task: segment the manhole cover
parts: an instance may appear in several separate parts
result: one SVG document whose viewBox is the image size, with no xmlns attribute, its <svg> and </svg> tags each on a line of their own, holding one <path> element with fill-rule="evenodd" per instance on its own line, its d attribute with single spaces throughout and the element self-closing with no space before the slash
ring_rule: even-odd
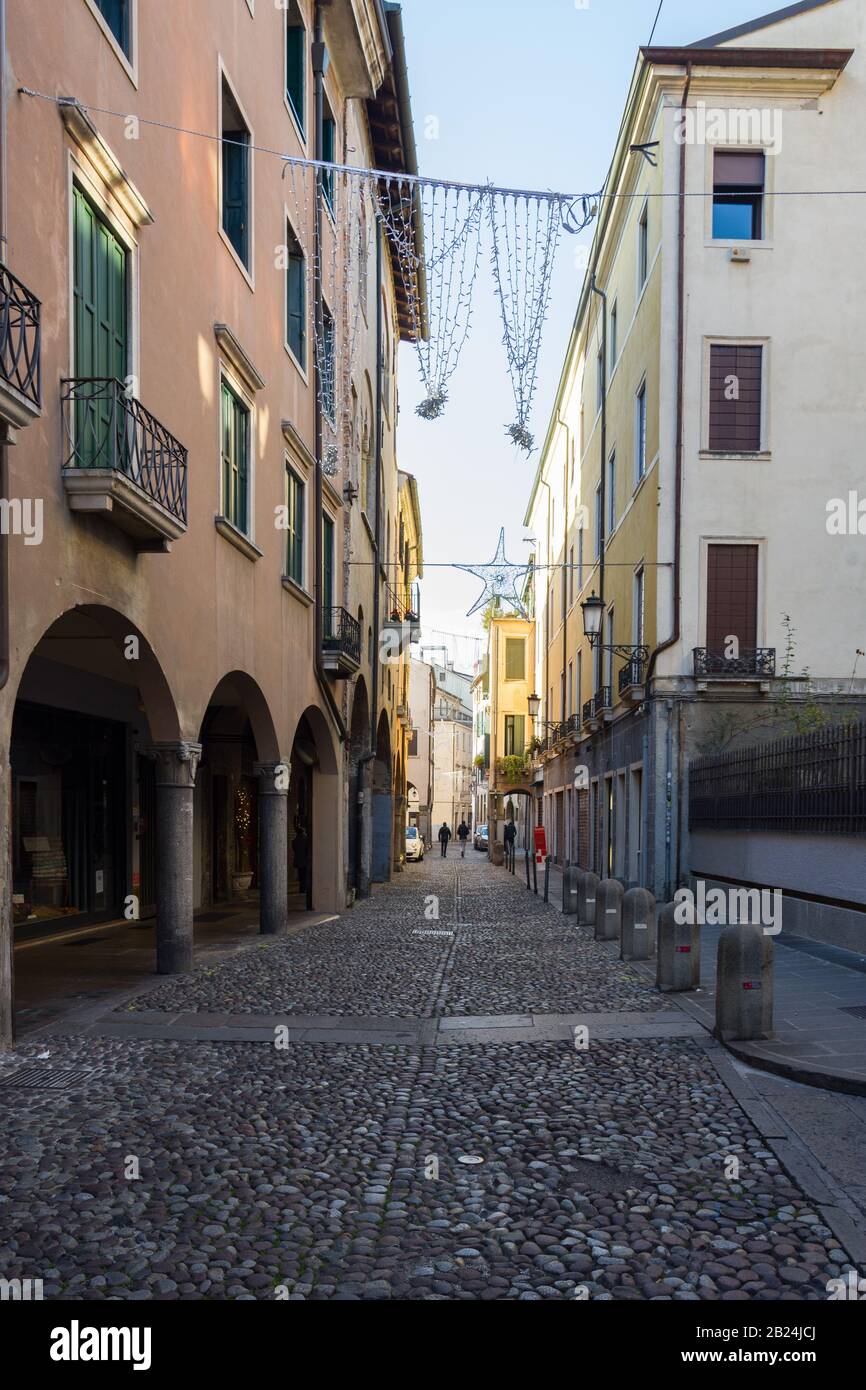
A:
<svg viewBox="0 0 866 1390">
<path fill-rule="evenodd" d="M 859 1006 L 851 1006 L 842 1008 L 841 1011 L 856 1018 L 866 1021 L 866 1005 L 861 1005 Z"/>
<path fill-rule="evenodd" d="M 20 1088 L 60 1090 L 88 1084 L 93 1080 L 96 1074 L 94 1070 L 80 1067 L 56 1067 L 28 1064 L 1 1078 L 0 1085 L 3 1089 Z"/>
</svg>

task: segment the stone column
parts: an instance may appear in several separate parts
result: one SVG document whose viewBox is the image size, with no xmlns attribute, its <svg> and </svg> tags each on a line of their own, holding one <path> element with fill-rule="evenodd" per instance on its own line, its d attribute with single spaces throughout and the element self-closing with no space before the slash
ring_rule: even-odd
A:
<svg viewBox="0 0 866 1390">
<path fill-rule="evenodd" d="M 11 777 L 8 744 L 0 752 L 0 870 L 0 1052 L 11 1050 L 14 1045 L 14 931 L 12 898 L 11 825 L 9 819 L 11 807 Z"/>
<path fill-rule="evenodd" d="M 202 751 L 200 744 L 178 742 L 154 744 L 149 752 L 156 762 L 156 869 L 157 973 L 172 974 L 190 972 L 193 966 L 193 838 L 195 778 Z"/>
<path fill-rule="evenodd" d="M 359 765 L 357 784 L 357 798 L 362 801 L 349 808 L 349 814 L 359 816 L 357 878 L 356 895 L 359 899 L 369 897 L 371 892 L 373 849 L 373 819 L 372 812 L 373 790 L 373 761 L 365 761 Z"/>
<path fill-rule="evenodd" d="M 259 863 L 258 868 L 260 899 L 260 934 L 275 935 L 286 934 L 288 926 L 288 811 L 289 763 L 256 763 L 254 769 L 259 779 Z"/>
</svg>

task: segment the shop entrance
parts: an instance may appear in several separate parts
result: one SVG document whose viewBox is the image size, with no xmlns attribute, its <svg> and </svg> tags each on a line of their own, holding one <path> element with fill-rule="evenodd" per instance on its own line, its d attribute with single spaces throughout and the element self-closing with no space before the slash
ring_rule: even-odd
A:
<svg viewBox="0 0 866 1390">
<path fill-rule="evenodd" d="M 11 745 L 12 806 L 13 921 L 20 932 L 59 922 L 109 919 L 121 915 L 127 879 L 126 852 L 127 797 L 126 792 L 127 746 L 125 726 L 112 721 L 20 701 L 15 708 Z"/>
</svg>

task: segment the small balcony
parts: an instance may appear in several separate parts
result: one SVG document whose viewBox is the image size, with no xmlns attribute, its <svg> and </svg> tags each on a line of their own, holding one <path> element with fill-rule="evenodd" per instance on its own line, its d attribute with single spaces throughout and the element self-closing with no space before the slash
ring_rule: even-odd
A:
<svg viewBox="0 0 866 1390">
<path fill-rule="evenodd" d="M 412 590 L 399 592 L 390 587 L 386 588 L 384 597 L 385 603 L 383 628 L 395 634 L 401 652 L 409 647 L 411 643 L 421 641 L 420 608 L 420 594 L 417 586 L 412 586 Z"/>
<path fill-rule="evenodd" d="M 724 680 L 734 682 L 760 682 L 763 688 L 768 688 L 769 681 L 775 677 L 776 663 L 776 650 L 771 648 L 741 649 L 735 658 L 700 647 L 693 650 L 694 676 L 700 688 L 705 688 L 709 681 Z"/>
<path fill-rule="evenodd" d="M 603 686 L 595 694 L 593 698 L 593 718 L 597 720 L 609 718 L 612 712 L 612 692 L 610 686 Z"/>
<path fill-rule="evenodd" d="M 41 303 L 4 265 L 0 264 L 0 419 L 14 428 L 22 428 L 41 414 Z"/>
<path fill-rule="evenodd" d="M 112 378 L 65 379 L 61 384 L 65 447 L 61 474 L 71 510 L 103 516 L 131 537 L 138 551 L 164 551 L 185 532 L 187 524 L 187 450 L 137 399 L 127 394 L 122 382 Z"/>
<path fill-rule="evenodd" d="M 556 724 L 551 733 L 551 744 L 559 744 L 567 742 L 579 735 L 581 721 L 579 716 L 573 715 L 567 719 Z"/>
<path fill-rule="evenodd" d="M 326 673 L 338 679 L 349 679 L 359 670 L 361 663 L 361 626 L 357 619 L 340 606 L 323 610 L 322 658 Z"/>
<path fill-rule="evenodd" d="M 620 669 L 618 677 L 618 692 L 621 699 L 628 700 L 634 703 L 639 703 L 643 701 L 645 695 L 644 676 L 644 663 L 638 659 L 632 658 Z"/>
</svg>

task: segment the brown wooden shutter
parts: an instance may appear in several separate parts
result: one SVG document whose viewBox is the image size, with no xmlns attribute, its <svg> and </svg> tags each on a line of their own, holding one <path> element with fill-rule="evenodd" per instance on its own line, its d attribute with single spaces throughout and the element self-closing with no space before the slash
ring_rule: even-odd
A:
<svg viewBox="0 0 866 1390">
<path fill-rule="evenodd" d="M 732 635 L 738 638 L 741 652 L 754 650 L 757 645 L 758 549 L 756 545 L 709 545 L 708 551 L 707 594 L 707 625 L 706 646 L 709 651 L 720 655 L 725 653 L 726 639 Z"/>
<path fill-rule="evenodd" d="M 759 452 L 761 445 L 762 347 L 753 345 L 732 345 L 712 344 L 710 360 L 709 424 L 709 449 L 718 452 Z M 731 377 L 737 380 L 737 398 L 727 400 L 726 391 Z"/>
</svg>

